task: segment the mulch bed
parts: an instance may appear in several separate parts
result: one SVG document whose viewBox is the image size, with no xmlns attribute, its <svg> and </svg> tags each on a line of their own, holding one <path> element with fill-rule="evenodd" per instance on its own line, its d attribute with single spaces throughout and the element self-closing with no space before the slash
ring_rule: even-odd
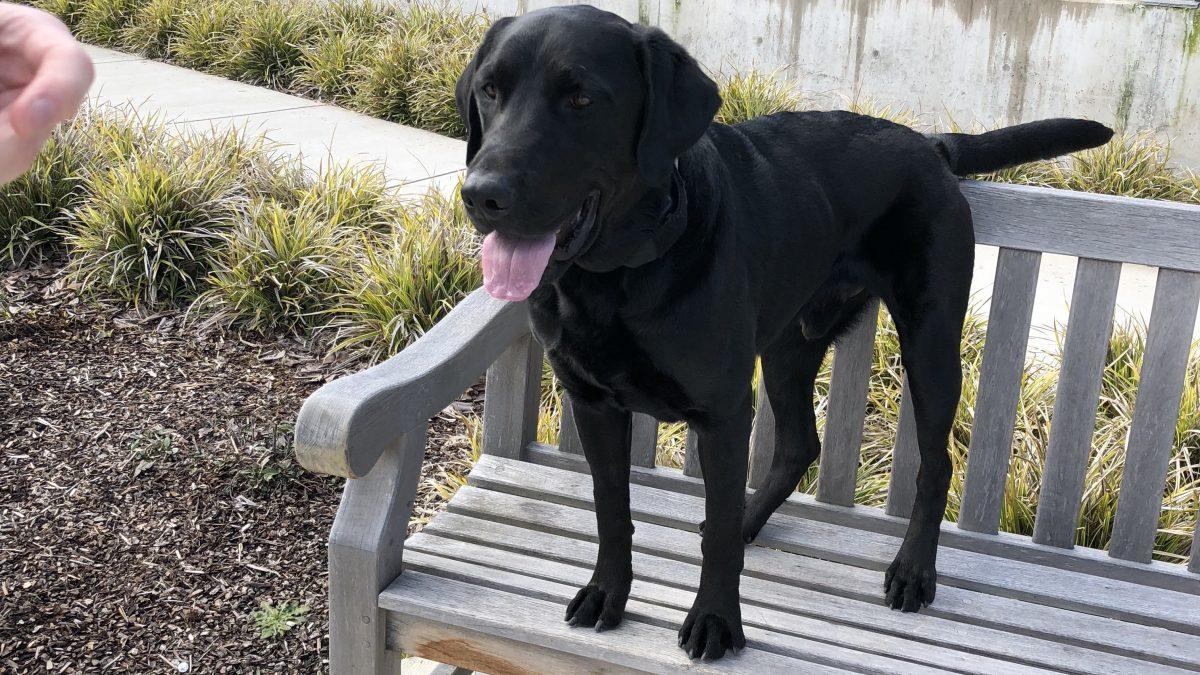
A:
<svg viewBox="0 0 1200 675">
<path fill-rule="evenodd" d="M 303 400 L 338 369 L 297 341 L 196 334 L 179 311 L 151 314 L 133 312 L 86 300 L 65 289 L 53 265 L 0 274 L 0 672 L 319 672 L 327 659 L 326 541 L 343 481 L 304 472 L 292 460 L 291 425 Z M 438 509 L 439 497 L 432 484 L 445 472 L 462 472 L 469 451 L 461 416 L 446 410 L 433 420 L 417 509 L 420 520 Z M 308 605 L 298 624 L 280 637 L 262 637 L 253 616 L 263 603 Z M 458 411 L 478 408 L 478 390 L 455 406 Z"/>
</svg>

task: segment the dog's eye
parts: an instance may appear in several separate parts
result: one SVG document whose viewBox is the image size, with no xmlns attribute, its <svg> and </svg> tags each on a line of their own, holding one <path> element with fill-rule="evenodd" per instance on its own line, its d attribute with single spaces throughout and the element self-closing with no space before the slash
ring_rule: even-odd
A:
<svg viewBox="0 0 1200 675">
<path fill-rule="evenodd" d="M 497 95 L 497 89 L 494 84 L 489 82 L 483 86 L 482 90 L 487 97 L 491 99 L 495 99 Z"/>
<path fill-rule="evenodd" d="M 591 105 L 593 99 L 583 94 L 573 94 L 569 100 L 569 104 L 574 108 L 580 109 Z"/>
</svg>

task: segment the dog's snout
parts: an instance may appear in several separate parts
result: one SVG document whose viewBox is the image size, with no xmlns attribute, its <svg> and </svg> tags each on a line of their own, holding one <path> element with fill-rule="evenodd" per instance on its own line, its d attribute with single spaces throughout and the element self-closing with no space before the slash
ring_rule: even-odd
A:
<svg viewBox="0 0 1200 675">
<path fill-rule="evenodd" d="M 465 207 L 474 215 L 478 217 L 491 218 L 499 217 L 512 207 L 514 202 L 514 190 L 510 181 L 490 173 L 472 172 L 463 183 L 461 190 L 462 197 Z"/>
</svg>

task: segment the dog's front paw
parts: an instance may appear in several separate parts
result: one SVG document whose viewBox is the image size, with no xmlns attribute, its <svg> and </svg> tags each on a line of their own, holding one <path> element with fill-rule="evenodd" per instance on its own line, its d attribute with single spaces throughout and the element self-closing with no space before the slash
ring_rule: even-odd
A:
<svg viewBox="0 0 1200 675">
<path fill-rule="evenodd" d="M 701 658 L 712 660 L 721 658 L 727 650 L 738 650 L 745 647 L 746 641 L 743 631 L 739 610 L 722 610 L 710 607 L 697 599 L 679 632 L 679 644 L 692 659 Z"/>
<path fill-rule="evenodd" d="M 901 551 L 886 572 L 884 585 L 885 595 L 885 604 L 894 610 L 899 609 L 905 612 L 915 612 L 933 602 L 936 591 L 937 574 L 933 556 L 914 556 Z"/>
<path fill-rule="evenodd" d="M 567 607 L 565 619 L 572 627 L 594 627 L 598 633 L 618 626 L 621 621 L 631 585 L 629 581 L 614 583 L 598 583 L 593 581 L 581 589 Z"/>
</svg>

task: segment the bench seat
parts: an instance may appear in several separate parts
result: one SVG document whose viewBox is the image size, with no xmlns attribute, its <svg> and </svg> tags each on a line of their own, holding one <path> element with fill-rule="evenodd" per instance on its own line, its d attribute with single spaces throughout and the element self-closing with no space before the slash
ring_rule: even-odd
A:
<svg viewBox="0 0 1200 675">
<path fill-rule="evenodd" d="M 667 469 L 636 469 L 631 501 L 635 522 L 634 582 L 624 624 L 610 633 L 568 627 L 563 620 L 565 605 L 588 579 L 595 556 L 595 527 L 585 462 L 547 446 L 533 446 L 524 462 L 484 455 L 446 510 L 405 542 L 404 571 L 378 598 L 387 615 L 390 648 L 484 672 L 696 671 L 701 672 L 923 672 L 1020 673 L 1040 670 L 1079 673 L 1200 672 L 1200 582 L 1180 574 L 1180 591 L 1121 580 L 1118 562 L 1100 574 L 1068 570 L 944 545 L 939 560 L 939 587 L 936 602 L 918 614 L 903 614 L 882 606 L 883 571 L 900 543 L 896 536 L 794 515 L 781 508 L 748 550 L 742 584 L 742 607 L 748 647 L 735 657 L 711 663 L 689 660 L 674 642 L 699 580 L 700 540 L 695 531 L 704 503 L 694 492 L 702 483 Z"/>
<path fill-rule="evenodd" d="M 329 539 L 330 670 L 338 675 L 394 673 L 401 651 L 486 673 L 663 672 L 1018 672 L 1121 673 L 1200 672 L 1200 532 L 1184 531 L 1194 539 L 1186 565 L 1153 560 L 1179 416 L 1200 296 L 1200 206 L 965 181 L 961 186 L 973 210 L 976 242 L 999 247 L 986 336 L 972 409 L 971 434 L 956 523 L 942 522 L 937 599 L 920 613 L 905 615 L 882 606 L 883 573 L 898 549 L 913 506 L 919 461 L 911 391 L 902 393 L 884 509 L 855 504 L 868 390 L 875 354 L 878 302 L 834 347 L 815 495 L 794 494 L 777 510 L 746 554 L 740 597 L 748 648 L 714 663 L 687 660 L 674 637 L 698 587 L 703 484 L 694 433 L 689 432 L 681 470 L 657 466 L 659 421 L 638 413 L 630 416 L 630 447 L 635 578 L 624 624 L 609 633 L 567 627 L 562 618 L 567 603 L 589 578 L 596 553 L 592 488 L 568 394 L 563 393 L 557 447 L 537 443 L 545 356 L 531 334 L 525 304 L 495 301 L 480 289 L 467 297 L 410 347 L 372 368 L 327 383 L 306 401 L 296 425 L 296 457 L 307 469 L 349 478 Z M 1108 550 L 1075 548 L 1122 265 L 1158 267 Z M 1031 537 L 999 532 L 1042 253 L 1073 255 L 1078 261 Z M 405 534 L 419 482 L 430 419 L 487 373 L 479 462 L 444 511 L 406 541 Z M 767 388 L 759 385 L 748 459 L 748 490 L 763 485 L 774 461 L 775 423 Z"/>
</svg>

